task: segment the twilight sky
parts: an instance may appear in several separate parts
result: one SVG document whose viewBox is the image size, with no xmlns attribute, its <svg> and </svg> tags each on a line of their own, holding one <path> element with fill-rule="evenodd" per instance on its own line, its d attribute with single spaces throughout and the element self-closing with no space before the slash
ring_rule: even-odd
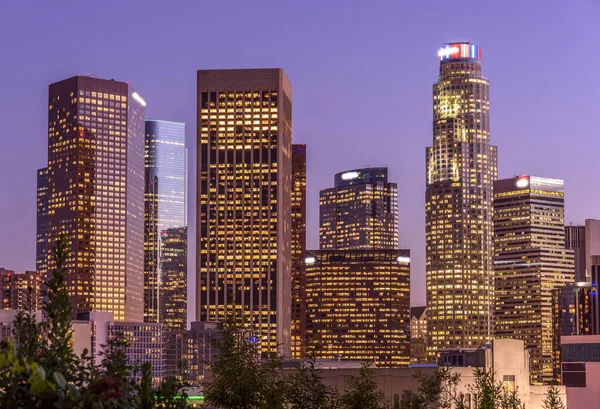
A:
<svg viewBox="0 0 600 409">
<path fill-rule="evenodd" d="M 491 80 L 491 141 L 499 148 L 499 177 L 523 173 L 565 179 L 567 223 L 582 223 L 585 218 L 600 218 L 600 69 L 600 4 L 599 0 L 373 1 L 260 1 L 142 0 L 67 1 L 1 0 L 0 7 L 0 138 L 0 267 L 22 271 L 35 269 L 35 225 L 36 169 L 45 166 L 47 155 L 47 84 L 78 74 L 89 74 L 130 82 L 147 101 L 147 118 L 186 121 L 190 161 L 190 197 L 195 198 L 195 74 L 197 69 L 283 67 L 293 84 L 293 142 L 308 144 L 308 248 L 318 248 L 318 191 L 332 186 L 334 173 L 366 165 L 390 167 L 390 180 L 398 183 L 400 246 L 412 249 L 412 305 L 425 303 L 424 230 L 425 148 L 432 142 L 432 85 L 438 73 L 437 48 L 445 41 L 471 41 L 483 47 L 483 73 Z M 194 288 L 194 267 L 190 264 L 190 297 Z M 190 226 L 194 226 L 194 206 L 190 206 Z"/>
</svg>

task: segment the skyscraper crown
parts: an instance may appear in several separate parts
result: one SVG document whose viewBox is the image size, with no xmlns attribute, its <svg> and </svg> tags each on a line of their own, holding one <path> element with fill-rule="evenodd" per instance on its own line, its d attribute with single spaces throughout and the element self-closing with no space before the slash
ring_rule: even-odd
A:
<svg viewBox="0 0 600 409">
<path fill-rule="evenodd" d="M 481 60 L 482 56 L 481 47 L 478 46 L 469 42 L 458 42 L 454 43 L 445 43 L 438 51 L 438 56 L 440 59 L 440 61 L 449 60 L 463 59 L 476 60 Z"/>
</svg>

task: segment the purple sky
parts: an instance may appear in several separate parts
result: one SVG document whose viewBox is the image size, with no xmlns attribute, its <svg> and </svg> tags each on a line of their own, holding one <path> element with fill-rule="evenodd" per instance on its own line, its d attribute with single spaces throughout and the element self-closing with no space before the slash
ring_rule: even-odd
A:
<svg viewBox="0 0 600 409">
<path fill-rule="evenodd" d="M 308 144 L 308 248 L 318 247 L 318 190 L 333 186 L 333 173 L 362 166 L 389 166 L 391 180 L 399 184 L 400 245 L 411 249 L 413 257 L 411 296 L 413 305 L 424 304 L 424 217 L 425 149 L 432 141 L 431 86 L 438 74 L 437 49 L 443 41 L 471 41 L 483 47 L 483 72 L 491 81 L 492 142 L 499 147 L 499 177 L 509 177 L 520 172 L 565 179 L 567 222 L 580 223 L 586 218 L 600 217 L 600 67 L 600 7 L 597 0 L 547 1 L 327 1 L 63 1 L 3 0 L 0 9 L 0 75 L 3 83 L 0 92 L 0 267 L 18 270 L 35 269 L 35 225 L 36 169 L 45 166 L 47 155 L 47 84 L 78 74 L 89 74 L 130 82 L 147 101 L 147 118 L 186 121 L 188 142 L 194 167 L 195 137 L 195 73 L 197 69 L 264 67 L 284 67 L 293 85 L 293 141 Z M 195 197 L 193 167 L 190 171 L 190 197 Z M 195 209 L 190 207 L 190 223 L 193 227 Z M 195 287 L 191 273 L 190 290 Z"/>
</svg>

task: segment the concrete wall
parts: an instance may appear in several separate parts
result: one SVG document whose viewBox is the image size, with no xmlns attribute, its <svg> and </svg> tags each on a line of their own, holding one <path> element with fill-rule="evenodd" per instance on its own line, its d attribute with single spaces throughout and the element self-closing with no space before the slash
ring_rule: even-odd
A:
<svg viewBox="0 0 600 409">
<path fill-rule="evenodd" d="M 575 409 L 581 408 L 586 409 L 594 409 L 600 407 L 600 362 L 586 362 L 586 388 L 572 387 L 566 387 L 566 391 L 568 407 Z"/>
</svg>

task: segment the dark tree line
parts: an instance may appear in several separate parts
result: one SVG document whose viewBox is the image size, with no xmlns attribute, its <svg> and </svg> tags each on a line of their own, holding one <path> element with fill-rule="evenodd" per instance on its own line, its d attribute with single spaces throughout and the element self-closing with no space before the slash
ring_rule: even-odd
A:
<svg viewBox="0 0 600 409">
<path fill-rule="evenodd" d="M 158 389 L 152 389 L 150 362 L 138 367 L 130 366 L 125 353 L 127 343 L 121 336 L 111 340 L 104 346 L 103 361 L 99 367 L 94 365 L 91 357 L 86 349 L 81 356 L 74 353 L 72 334 L 72 307 L 66 285 L 67 271 L 64 267 L 68 256 L 69 240 L 62 236 L 53 250 L 53 259 L 56 266 L 46 283 L 47 297 L 42 307 L 43 317 L 41 322 L 37 322 L 30 298 L 25 309 L 17 314 L 14 327 L 14 340 L 3 340 L 0 344 L 0 409 L 17 409 L 54 408 L 58 409 L 79 408 L 104 409 L 149 409 L 158 408 L 179 409 L 188 408 L 185 394 L 180 393 L 183 385 L 171 378 L 166 378 Z M 133 381 L 135 373 L 141 373 L 141 382 Z"/>
<path fill-rule="evenodd" d="M 481 368 L 474 369 L 474 382 L 467 386 L 470 402 L 464 393 L 459 392 L 460 376 L 449 367 L 440 367 L 430 375 L 417 373 L 418 389 L 402 391 L 399 402 L 393 405 L 385 400 L 384 393 L 379 389 L 375 375 L 366 363 L 357 374 L 347 379 L 342 392 L 328 386 L 323 382 L 322 370 L 318 368 L 314 355 L 293 371 L 283 370 L 281 356 L 274 353 L 262 354 L 249 329 L 242 319 L 231 316 L 223 322 L 222 337 L 212 340 L 217 353 L 211 365 L 212 377 L 204 382 L 205 400 L 209 406 L 225 409 L 432 409 L 467 409 L 521 409 L 525 407 L 516 390 L 512 391 L 505 388 L 502 382 L 496 380 L 494 374 Z M 560 398 L 558 388 L 553 387 L 548 390 L 543 409 L 564 409 L 564 404 Z"/>
</svg>

